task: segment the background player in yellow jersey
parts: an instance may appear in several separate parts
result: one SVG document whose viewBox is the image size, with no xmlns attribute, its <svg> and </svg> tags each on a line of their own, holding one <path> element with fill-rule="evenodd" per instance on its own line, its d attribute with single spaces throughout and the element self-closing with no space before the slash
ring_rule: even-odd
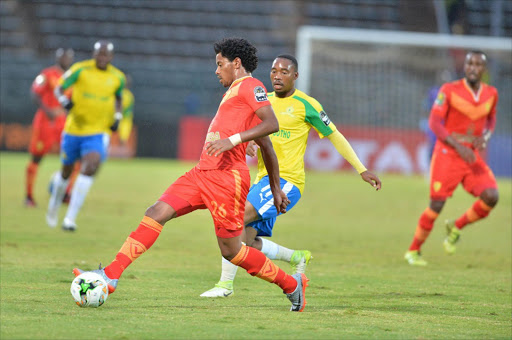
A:
<svg viewBox="0 0 512 340">
<path fill-rule="evenodd" d="M 279 162 L 281 186 L 290 201 L 287 207 L 287 212 L 299 201 L 305 186 L 304 154 L 306 149 L 309 132 L 312 127 L 317 131 L 321 138 L 327 137 L 339 152 L 358 172 L 363 180 L 369 183 L 378 191 L 381 187 L 381 181 L 377 176 L 365 168 L 348 142 L 329 119 L 322 106 L 318 101 L 299 90 L 295 88 L 295 82 L 298 77 L 298 64 L 295 57 L 286 54 L 277 56 L 272 65 L 270 76 L 274 92 L 267 94 L 279 122 L 280 130 L 270 136 Z M 296 273 L 304 273 L 311 256 L 311 252 L 306 250 L 294 250 L 286 248 L 260 236 L 272 236 L 272 232 L 278 213 L 273 204 L 273 197 L 269 187 L 268 173 L 265 168 L 261 153 L 258 149 L 258 173 L 254 184 L 251 188 L 247 197 L 244 220 L 245 226 L 245 241 L 247 245 L 262 251 L 269 259 L 287 261 L 294 267 Z M 200 295 L 204 297 L 226 297 L 233 294 L 233 281 L 236 275 L 237 267 L 222 258 L 222 271 L 220 280 L 213 288 Z"/>
<path fill-rule="evenodd" d="M 119 139 L 122 145 L 126 144 L 130 136 L 132 129 L 133 125 L 134 109 L 134 97 L 130 89 L 131 87 L 132 80 L 130 75 L 126 74 L 126 83 L 122 93 L 122 111 L 123 117 L 119 125 L 118 133 L 119 135 Z"/>
<path fill-rule="evenodd" d="M 61 157 L 62 167 L 59 175 L 54 176 L 52 193 L 48 207 L 46 219 L 49 227 L 55 227 L 58 222 L 58 212 L 74 163 L 80 160 L 81 164 L 81 169 L 73 187 L 70 201 L 66 215 L 62 224 L 64 230 L 74 231 L 76 227 L 76 217 L 93 182 L 93 177 L 106 157 L 111 131 L 116 131 L 122 118 L 122 92 L 125 85 L 125 77 L 123 73 L 111 64 L 114 52 L 114 45 L 109 41 L 99 41 L 94 44 L 93 59 L 75 63 L 63 76 L 60 81 L 60 85 L 55 89 L 55 94 L 62 106 L 69 111 L 67 116 L 61 143 Z M 62 93 L 71 86 L 73 87 L 71 100 Z"/>
</svg>

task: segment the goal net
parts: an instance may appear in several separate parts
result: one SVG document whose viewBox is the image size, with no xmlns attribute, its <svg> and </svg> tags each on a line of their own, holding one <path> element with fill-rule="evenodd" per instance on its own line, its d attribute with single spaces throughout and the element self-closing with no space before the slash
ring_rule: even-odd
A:
<svg viewBox="0 0 512 340">
<path fill-rule="evenodd" d="M 512 93 L 512 39 L 505 38 L 454 36 L 437 34 L 305 26 L 299 29 L 297 36 L 297 57 L 299 64 L 299 76 L 297 87 L 320 101 L 330 118 L 347 137 L 367 166 L 378 171 L 389 171 L 409 174 L 426 172 L 428 168 L 430 148 L 427 135 L 428 129 L 427 121 L 431 105 L 442 82 L 463 78 L 463 65 L 467 50 L 482 50 L 488 55 L 488 71 L 484 76 L 484 81 L 498 88 L 500 95 L 498 107 L 497 128 L 490 144 L 487 157 L 491 166 L 498 176 L 512 176 L 512 106 L 510 93 Z M 305 160 L 309 167 L 320 169 L 349 168 L 325 141 L 320 141 L 312 134 L 313 154 L 308 153 Z"/>
</svg>

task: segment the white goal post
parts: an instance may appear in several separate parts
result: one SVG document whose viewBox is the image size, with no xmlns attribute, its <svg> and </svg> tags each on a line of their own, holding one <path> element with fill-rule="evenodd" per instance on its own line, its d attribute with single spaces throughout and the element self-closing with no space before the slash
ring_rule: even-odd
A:
<svg viewBox="0 0 512 340">
<path fill-rule="evenodd" d="M 488 71 L 484 75 L 484 81 L 496 87 L 500 94 L 498 105 L 497 127 L 489 146 L 489 163 L 498 176 L 512 177 L 512 95 L 512 38 L 473 36 L 461 36 L 442 34 L 330 27 L 302 26 L 297 33 L 296 55 L 299 66 L 297 88 L 317 99 L 323 106 L 329 117 L 348 138 L 365 165 L 381 172 L 396 172 L 408 174 L 427 172 L 431 145 L 427 136 L 429 111 L 440 85 L 445 82 L 462 78 L 465 56 L 468 50 L 482 50 L 488 57 Z M 312 135 L 306 155 L 306 165 L 320 170 L 351 169 L 326 141 L 318 140 Z"/>
<path fill-rule="evenodd" d="M 300 77 L 297 81 L 297 84 L 304 92 L 309 93 L 310 89 L 310 81 L 312 69 L 312 41 L 337 42 L 345 42 L 377 45 L 384 44 L 425 47 L 456 48 L 486 50 L 494 50 L 512 53 L 512 39 L 508 38 L 479 36 L 463 36 L 443 34 L 411 32 L 395 31 L 387 31 L 367 29 L 354 29 L 334 27 L 312 26 L 301 26 L 298 30 L 297 34 L 296 47 L 297 58 L 300 63 L 301 73 Z"/>
</svg>

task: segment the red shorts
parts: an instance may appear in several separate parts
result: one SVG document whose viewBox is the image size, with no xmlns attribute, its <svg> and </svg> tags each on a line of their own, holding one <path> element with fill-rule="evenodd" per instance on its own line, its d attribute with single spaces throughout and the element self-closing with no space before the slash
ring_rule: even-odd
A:
<svg viewBox="0 0 512 340">
<path fill-rule="evenodd" d="M 476 197 L 480 196 L 485 189 L 492 188 L 496 189 L 497 185 L 496 180 L 492 171 L 481 157 L 479 153 L 475 151 L 477 158 L 476 162 L 472 164 L 468 164 L 458 155 L 454 149 L 438 144 L 435 149 L 433 154 L 431 163 L 430 198 L 433 200 L 444 200 L 452 195 L 459 183 L 461 183 L 466 191 Z"/>
<path fill-rule="evenodd" d="M 58 115 L 53 121 L 49 119 L 43 111 L 39 109 L 34 117 L 32 125 L 32 133 L 29 148 L 29 152 L 33 155 L 38 156 L 42 156 L 49 152 L 54 146 L 59 146 L 62 132 L 66 118 L 66 115 Z"/>
<path fill-rule="evenodd" d="M 214 221 L 216 235 L 223 238 L 228 238 L 235 237 L 241 234 L 243 230 L 244 224 L 245 201 L 250 187 L 250 174 L 248 170 L 200 170 L 195 167 L 174 182 L 162 195 L 158 200 L 169 204 L 177 212 L 177 216 L 181 216 L 198 209 L 209 209 Z"/>
</svg>

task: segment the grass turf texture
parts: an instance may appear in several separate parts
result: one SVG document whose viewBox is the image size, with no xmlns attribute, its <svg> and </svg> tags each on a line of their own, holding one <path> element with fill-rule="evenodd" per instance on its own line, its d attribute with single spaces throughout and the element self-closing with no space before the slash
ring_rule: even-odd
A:
<svg viewBox="0 0 512 340">
<path fill-rule="evenodd" d="M 311 280 L 307 293 L 307 306 L 304 313 L 289 313 L 290 304 L 278 287 L 252 277 L 240 268 L 235 284 L 235 295 L 227 299 L 205 299 L 198 296 L 217 282 L 220 274 L 220 255 L 208 211 L 200 211 L 169 222 L 153 247 L 126 270 L 116 292 L 98 309 L 83 309 L 76 306 L 69 292 L 73 266 L 95 270 L 99 262 L 108 265 L 126 238 L 137 226 L 145 211 L 174 180 L 193 165 L 167 160 L 109 160 L 101 169 L 78 218 L 78 230 L 74 234 L 48 228 L 44 217 L 48 199 L 47 186 L 50 176 L 60 166 L 56 156 L 48 156 L 40 166 L 35 193 L 39 207 L 30 209 L 23 206 L 24 170 L 29 157 L 26 153 L 0 153 L 1 293 L 1 339 L 58 339 L 223 338 L 228 339 L 251 338 L 295 338 L 456 339 L 511 338 L 511 180 L 499 180 L 500 202 L 489 218 L 464 229 L 455 256 L 447 256 L 443 253 L 444 219 L 458 217 L 472 204 L 474 199 L 459 189 L 447 203 L 423 249 L 423 255 L 430 264 L 424 268 L 411 267 L 402 259 L 414 233 L 418 217 L 428 203 L 428 188 L 424 178 L 381 174 L 384 189 L 377 193 L 354 173 L 308 173 L 304 196 L 294 210 L 278 219 L 273 240 L 291 248 L 311 250 L 314 256 L 307 273 Z M 289 264 L 277 262 L 286 271 L 290 272 Z"/>
</svg>

